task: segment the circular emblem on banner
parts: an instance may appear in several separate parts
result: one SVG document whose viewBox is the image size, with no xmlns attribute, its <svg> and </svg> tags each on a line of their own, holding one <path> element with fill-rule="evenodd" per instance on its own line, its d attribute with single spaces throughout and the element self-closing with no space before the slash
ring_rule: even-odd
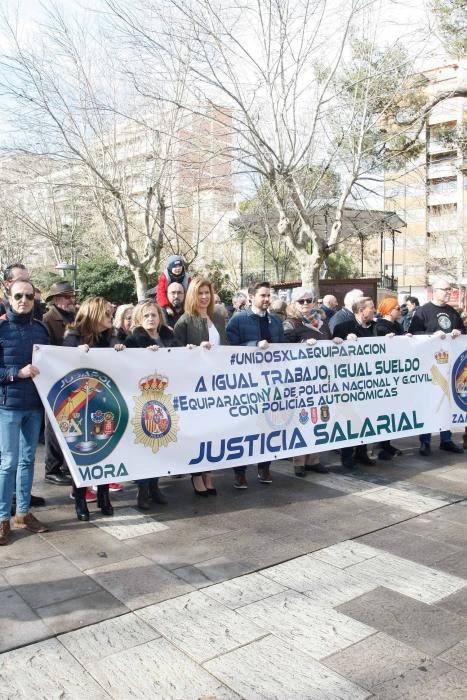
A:
<svg viewBox="0 0 467 700">
<path fill-rule="evenodd" d="M 141 394 L 135 398 L 135 413 L 132 423 L 134 427 L 136 442 L 152 449 L 153 453 L 157 453 L 161 447 L 166 447 L 172 442 L 177 442 L 179 419 L 174 408 L 171 394 L 166 392 L 169 382 L 168 378 L 156 372 L 152 375 L 141 378 L 138 384 Z"/>
<path fill-rule="evenodd" d="M 165 405 L 159 401 L 155 400 L 150 400 L 145 403 L 141 412 L 141 426 L 144 432 L 148 437 L 155 438 L 162 438 L 171 430 L 172 420 L 170 414 Z"/>
<path fill-rule="evenodd" d="M 467 349 L 458 357 L 453 366 L 452 370 L 451 381 L 452 395 L 458 407 L 463 411 L 467 411 Z"/>
<path fill-rule="evenodd" d="M 86 368 L 70 372 L 55 383 L 48 395 L 47 399 L 57 420 L 60 429 L 77 464 L 83 466 L 94 464 L 108 457 L 118 444 L 128 423 L 128 409 L 124 399 L 115 382 L 104 372 Z"/>
</svg>

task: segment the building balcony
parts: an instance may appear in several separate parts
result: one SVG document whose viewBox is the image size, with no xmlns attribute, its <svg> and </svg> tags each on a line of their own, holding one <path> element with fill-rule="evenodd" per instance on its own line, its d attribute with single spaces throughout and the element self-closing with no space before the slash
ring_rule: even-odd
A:
<svg viewBox="0 0 467 700">
<path fill-rule="evenodd" d="M 457 190 L 453 189 L 445 192 L 438 192 L 428 193 L 427 200 L 428 206 L 445 205 L 454 204 L 457 202 Z"/>
<path fill-rule="evenodd" d="M 428 165 L 426 175 L 427 173 L 427 179 L 433 179 L 453 177 L 457 175 L 457 170 L 456 165 L 454 159 L 450 159 L 444 162 L 435 163 Z"/>
</svg>

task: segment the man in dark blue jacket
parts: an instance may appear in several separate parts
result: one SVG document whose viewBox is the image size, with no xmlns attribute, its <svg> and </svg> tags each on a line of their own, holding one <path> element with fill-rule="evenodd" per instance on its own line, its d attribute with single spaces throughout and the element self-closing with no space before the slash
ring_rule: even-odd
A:
<svg viewBox="0 0 467 700">
<path fill-rule="evenodd" d="M 44 532 L 48 530 L 29 510 L 35 455 L 42 419 L 42 408 L 41 401 L 33 381 L 39 370 L 31 364 L 34 344 L 48 344 L 48 332 L 42 323 L 33 319 L 34 297 L 34 286 L 28 281 L 18 280 L 11 284 L 7 318 L 0 323 L 0 443 L 2 447 L 2 457 L 0 467 L 0 545 L 8 544 L 10 536 L 10 513 L 16 480 L 16 509 L 15 526 L 22 529 L 28 529 L 34 532 Z"/>
<path fill-rule="evenodd" d="M 262 349 L 266 349 L 270 343 L 281 343 L 286 342 L 281 321 L 278 317 L 268 313 L 271 292 L 269 282 L 259 282 L 249 287 L 248 291 L 252 307 L 234 314 L 228 323 L 226 328 L 227 336 L 230 345 L 236 345 L 253 346 Z M 266 484 L 272 483 L 270 468 L 270 461 L 258 463 L 258 478 L 261 483 Z M 235 476 L 234 487 L 240 489 L 246 489 L 248 485 L 245 477 L 246 467 L 234 467 Z"/>
</svg>

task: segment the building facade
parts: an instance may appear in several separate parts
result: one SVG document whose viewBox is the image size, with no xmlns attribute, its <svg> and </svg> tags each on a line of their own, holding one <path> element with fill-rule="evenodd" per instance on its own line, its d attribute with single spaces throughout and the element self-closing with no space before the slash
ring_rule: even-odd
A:
<svg viewBox="0 0 467 700">
<path fill-rule="evenodd" d="M 417 161 L 407 164 L 403 171 L 387 173 L 385 179 L 385 209 L 393 209 L 408 225 L 398 233 L 393 240 L 386 238 L 384 249 L 384 262 L 386 273 L 395 275 L 399 281 L 399 293 L 416 295 L 422 301 L 429 298 L 429 285 L 436 276 L 447 277 L 459 292 L 458 298 L 461 303 L 467 281 L 467 102 L 464 97 L 447 98 L 436 105 L 431 112 L 422 137 L 423 149 Z M 426 91 L 431 99 L 440 94 L 467 87 L 467 65 L 460 62 L 422 73 L 427 81 Z"/>
</svg>

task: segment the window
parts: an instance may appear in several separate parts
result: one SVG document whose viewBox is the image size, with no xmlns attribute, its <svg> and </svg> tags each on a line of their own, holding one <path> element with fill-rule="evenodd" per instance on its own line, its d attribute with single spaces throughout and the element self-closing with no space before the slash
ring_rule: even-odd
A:
<svg viewBox="0 0 467 700">
<path fill-rule="evenodd" d="M 428 183 L 428 190 L 429 194 L 440 193 L 455 192 L 457 185 L 457 177 L 451 178 L 441 178 L 430 180 Z"/>
</svg>

